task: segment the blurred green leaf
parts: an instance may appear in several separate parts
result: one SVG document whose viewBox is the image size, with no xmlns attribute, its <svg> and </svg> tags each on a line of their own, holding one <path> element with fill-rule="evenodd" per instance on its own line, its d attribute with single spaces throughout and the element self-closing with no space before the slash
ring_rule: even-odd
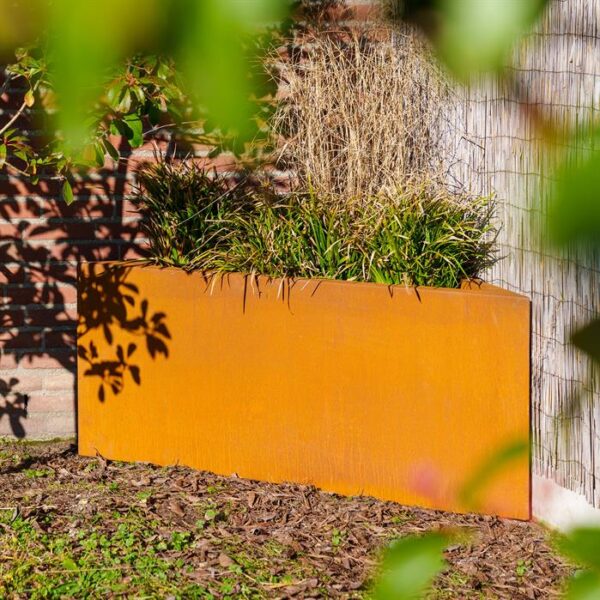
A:
<svg viewBox="0 0 600 600">
<path fill-rule="evenodd" d="M 48 0 L 0 0 L 0 52 L 4 58 L 6 51 L 11 52 L 16 47 L 24 46 L 37 37 L 46 23 L 49 4 Z"/>
<path fill-rule="evenodd" d="M 566 600 L 598 600 L 600 597 L 600 574 L 590 571 L 585 571 L 587 572 L 579 573 L 570 579 L 565 596 Z"/>
<path fill-rule="evenodd" d="M 600 244 L 600 134 L 595 134 L 591 141 L 591 149 L 580 159 L 578 164 L 566 163 L 557 172 L 555 186 L 549 209 L 549 222 L 551 237 L 559 244 L 577 243 L 582 244 Z"/>
<path fill-rule="evenodd" d="M 474 72 L 489 71 L 496 71 L 503 67 L 508 54 L 517 39 L 534 21 L 546 4 L 548 0 L 441 0 L 436 3 L 440 13 L 441 21 L 435 40 L 443 59 L 457 76 L 464 78 Z"/>
<path fill-rule="evenodd" d="M 572 342 L 579 348 L 591 356 L 595 361 L 600 362 L 600 318 L 592 321 L 572 335 Z"/>
<path fill-rule="evenodd" d="M 7 155 L 7 146 L 4 144 L 0 144 L 0 169 L 3 167 L 6 161 Z"/>
<path fill-rule="evenodd" d="M 407 600 L 421 597 L 436 575 L 445 567 L 446 563 L 443 557 L 443 552 L 449 542 L 449 536 L 435 532 L 418 537 L 409 537 L 401 539 L 395 542 L 386 554 L 383 564 L 383 573 L 376 585 L 373 596 L 375 600 Z"/>
<path fill-rule="evenodd" d="M 62 562 L 63 566 L 66 570 L 71 570 L 69 571 L 76 570 L 78 568 L 76 563 L 73 559 L 69 557 L 65 557 Z"/>
<path fill-rule="evenodd" d="M 254 111 L 250 99 L 255 91 L 249 76 L 252 66 L 246 45 L 249 35 L 255 33 L 257 27 L 267 25 L 283 15 L 288 3 L 280 0 L 205 0 L 201 2 L 190 0 L 178 4 L 186 18 L 181 20 L 183 41 L 181 49 L 181 62 L 187 78 L 201 102 L 223 131 L 233 131 L 243 139 L 249 139 L 255 130 L 252 120 Z"/>
<path fill-rule="evenodd" d="M 562 552 L 579 562 L 589 567 L 600 570 L 600 528 L 588 527 L 583 527 L 572 530 L 569 534 L 559 541 L 559 546 Z"/>
<path fill-rule="evenodd" d="M 508 443 L 495 452 L 487 459 L 482 464 L 468 481 L 463 486 L 459 493 L 459 498 L 462 504 L 467 508 L 473 510 L 477 509 L 480 503 L 480 496 L 493 479 L 504 470 L 527 457 L 529 452 L 529 442 L 526 440 L 516 440 Z"/>
<path fill-rule="evenodd" d="M 68 206 L 74 201 L 74 197 L 72 188 L 70 183 L 66 178 L 62 187 L 62 197 Z"/>
<path fill-rule="evenodd" d="M 83 2 L 75 0 L 56 0 L 51 12 L 50 35 L 51 78 L 56 94 L 59 107 L 59 122 L 67 145 L 76 150 L 83 146 L 88 132 L 84 124 L 87 115 L 94 101 L 98 97 L 103 79 L 111 66 L 116 61 L 121 43 L 124 23 L 119 10 L 121 3 L 117 0 L 108 0 L 102 3 L 89 1 Z"/>
</svg>

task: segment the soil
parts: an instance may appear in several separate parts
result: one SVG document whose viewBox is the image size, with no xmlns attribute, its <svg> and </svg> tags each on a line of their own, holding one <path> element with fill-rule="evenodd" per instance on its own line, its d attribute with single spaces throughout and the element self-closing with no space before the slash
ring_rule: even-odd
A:
<svg viewBox="0 0 600 600">
<path fill-rule="evenodd" d="M 0 598 L 108 597 L 305 598 L 330 597 L 367 598 L 383 550 L 394 538 L 447 528 L 459 532 L 445 553 L 448 566 L 435 582 L 431 598 L 490 598 L 531 599 L 557 597 L 571 568 L 554 553 L 549 533 L 537 524 L 473 515 L 459 515 L 404 506 L 367 497 L 342 497 L 301 485 L 264 483 L 177 467 L 161 468 L 145 464 L 128 464 L 80 457 L 69 442 L 38 443 L 0 442 Z"/>
</svg>

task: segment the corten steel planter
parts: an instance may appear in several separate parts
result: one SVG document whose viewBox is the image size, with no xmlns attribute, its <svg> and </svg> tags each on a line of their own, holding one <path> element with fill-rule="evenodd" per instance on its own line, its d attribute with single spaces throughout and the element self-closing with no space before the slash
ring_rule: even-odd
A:
<svg viewBox="0 0 600 600">
<path fill-rule="evenodd" d="M 147 461 L 163 465 L 179 464 L 224 474 L 277 482 L 288 481 L 311 484 L 333 492 L 370 495 L 403 503 L 458 511 L 466 509 L 459 499 L 461 486 L 493 455 L 512 441 L 529 439 L 529 369 L 530 303 L 524 297 L 487 285 L 471 284 L 464 290 L 407 287 L 319 280 L 286 281 L 231 275 L 209 277 L 174 269 L 106 263 L 82 265 L 80 275 L 78 353 L 79 453 L 127 461 Z M 529 458 L 524 456 L 499 473 L 481 495 L 480 511 L 523 519 L 530 518 Z"/>
</svg>

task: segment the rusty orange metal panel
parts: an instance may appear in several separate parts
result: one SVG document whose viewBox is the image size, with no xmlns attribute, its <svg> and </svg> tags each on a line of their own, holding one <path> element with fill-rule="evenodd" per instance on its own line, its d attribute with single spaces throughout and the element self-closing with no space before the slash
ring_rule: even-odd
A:
<svg viewBox="0 0 600 600">
<path fill-rule="evenodd" d="M 174 269 L 113 264 L 83 264 L 80 273 L 78 364 L 79 453 L 126 461 L 147 461 L 162 465 L 179 464 L 220 473 L 276 482 L 293 481 L 348 495 L 365 494 L 409 504 L 460 511 L 459 490 L 484 461 L 511 440 L 529 438 L 529 348 L 530 306 L 527 298 L 486 285 L 454 290 L 315 280 L 288 281 L 232 275 L 210 277 Z M 485 489 L 481 511 L 524 520 L 530 516 L 529 459 L 525 456 Z"/>
</svg>

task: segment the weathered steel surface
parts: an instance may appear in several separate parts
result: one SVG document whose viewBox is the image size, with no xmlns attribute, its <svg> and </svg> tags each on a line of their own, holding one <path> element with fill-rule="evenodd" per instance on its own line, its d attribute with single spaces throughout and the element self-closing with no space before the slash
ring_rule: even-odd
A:
<svg viewBox="0 0 600 600">
<path fill-rule="evenodd" d="M 99 454 L 110 459 L 186 465 L 215 472 L 265 480 L 309 483 L 334 492 L 371 495 L 404 503 L 462 511 L 458 490 L 486 459 L 509 442 L 529 437 L 529 300 L 487 285 L 454 290 L 326 281 L 268 281 L 235 274 L 211 279 L 177 270 L 111 265 L 82 265 L 80 286 L 79 449 L 83 455 Z M 528 519 L 530 512 L 529 464 L 526 456 L 496 478 L 483 496 L 482 511 Z M 102 379 L 117 384 L 118 394 L 105 384 L 103 400 L 98 393 Z"/>
</svg>

